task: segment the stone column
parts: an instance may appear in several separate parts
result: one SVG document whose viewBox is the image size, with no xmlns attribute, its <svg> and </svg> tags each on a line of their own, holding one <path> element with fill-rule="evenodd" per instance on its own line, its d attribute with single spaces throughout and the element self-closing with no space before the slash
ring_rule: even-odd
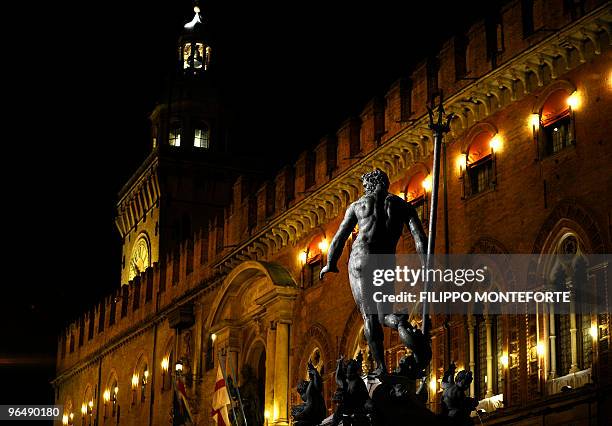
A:
<svg viewBox="0 0 612 426">
<path fill-rule="evenodd" d="M 469 371 L 475 374 L 475 331 L 474 329 L 475 325 L 474 316 L 469 314 L 468 319 L 469 346 Z M 475 397 L 475 384 L 473 380 L 470 386 L 470 396 Z"/>
<path fill-rule="evenodd" d="M 550 311 L 549 318 L 550 332 L 549 330 L 550 348 L 550 364 L 549 379 L 554 379 L 556 376 L 556 334 L 555 336 L 556 331 L 555 322 L 554 305 L 550 304 L 549 307 Z"/>
<path fill-rule="evenodd" d="M 289 390 L 288 386 L 289 378 L 289 341 L 290 323 L 283 321 L 278 321 L 276 329 L 275 350 L 274 383 L 274 403 L 273 424 L 283 426 L 288 425 L 288 398 Z"/>
<path fill-rule="evenodd" d="M 492 328 L 492 321 L 490 316 L 486 315 L 485 319 L 486 337 L 486 351 L 487 371 L 487 375 L 486 392 L 485 397 L 488 398 L 493 396 L 493 351 Z"/>
<path fill-rule="evenodd" d="M 542 373 L 542 380 L 545 384 L 547 380 L 547 371 L 549 371 L 550 361 L 550 343 L 549 326 L 550 322 L 549 315 L 547 312 L 547 305 L 543 303 L 542 308 L 542 312 L 543 336 L 542 341 L 545 346 L 544 354 L 542 359 L 543 365 L 541 369 Z"/>
<path fill-rule="evenodd" d="M 571 312 L 569 317 L 570 323 L 570 334 L 571 356 L 571 365 L 569 373 L 575 373 L 579 371 L 578 362 L 578 351 L 577 328 L 577 320 L 575 312 L 575 302 L 572 302 L 570 306 Z"/>
<path fill-rule="evenodd" d="M 265 414 L 267 414 L 268 422 L 272 421 L 274 410 L 274 392 L 275 364 L 276 324 L 272 322 L 267 331 L 266 340 L 266 361 L 265 394 Z"/>
</svg>

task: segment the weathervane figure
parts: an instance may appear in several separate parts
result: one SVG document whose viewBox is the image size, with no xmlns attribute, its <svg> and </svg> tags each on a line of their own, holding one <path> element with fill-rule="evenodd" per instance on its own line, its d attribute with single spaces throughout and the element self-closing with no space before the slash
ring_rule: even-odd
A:
<svg viewBox="0 0 612 426">
<path fill-rule="evenodd" d="M 388 192 L 390 183 L 387 175 L 379 168 L 360 177 L 366 193 L 347 208 L 344 218 L 330 245 L 327 265 L 322 268 L 319 278 L 330 272 L 339 272 L 337 265 L 346 241 L 357 224 L 359 231 L 351 250 L 348 267 L 350 285 L 354 299 L 364 320 L 364 333 L 376 365 L 373 376 L 379 376 L 387 373 L 384 356 L 383 335 L 383 324 L 398 330 L 402 342 L 413 351 L 420 368 L 424 368 L 431 360 L 431 350 L 428 344 L 428 334 L 412 327 L 406 314 L 383 314 L 379 308 L 377 313 L 370 312 L 373 286 L 372 277 L 369 273 L 373 267 L 395 268 L 394 254 L 405 225 L 409 227 L 415 242 L 416 251 L 424 264 L 427 247 L 427 241 L 421 222 L 415 209 L 412 205 L 401 198 Z M 380 264 L 381 260 L 393 257 L 392 261 L 383 261 L 384 265 Z"/>
</svg>

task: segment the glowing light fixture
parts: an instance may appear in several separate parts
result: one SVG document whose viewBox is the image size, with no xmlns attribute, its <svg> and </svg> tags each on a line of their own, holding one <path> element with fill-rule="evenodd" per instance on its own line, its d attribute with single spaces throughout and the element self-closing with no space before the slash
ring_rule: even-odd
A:
<svg viewBox="0 0 612 426">
<path fill-rule="evenodd" d="M 598 329 L 597 325 L 593 324 L 594 325 L 591 325 L 589 332 L 591 336 L 593 339 L 597 339 L 598 337 Z"/>
<path fill-rule="evenodd" d="M 65 413 L 62 417 L 62 423 L 63 425 L 67 425 L 68 423 L 68 415 L 66 414 Z"/>
<path fill-rule="evenodd" d="M 132 388 L 136 388 L 138 386 L 139 382 L 139 378 L 137 374 L 133 374 L 131 381 L 132 387 Z"/>
<path fill-rule="evenodd" d="M 175 370 L 178 372 L 182 372 L 183 370 L 183 364 L 181 360 L 180 360 L 176 362 L 175 366 Z"/>
<path fill-rule="evenodd" d="M 429 175 L 423 180 L 422 185 L 422 186 L 426 192 L 429 192 L 431 190 L 432 186 L 432 179 L 430 175 Z"/>
<path fill-rule="evenodd" d="M 161 367 L 163 371 L 168 371 L 169 365 L 169 360 L 167 356 L 163 358 L 161 362 Z"/>
<path fill-rule="evenodd" d="M 537 343 L 536 351 L 539 356 L 543 356 L 545 352 L 545 347 L 544 343 L 540 341 L 540 342 Z"/>
<path fill-rule="evenodd" d="M 320 241 L 322 242 L 319 242 L 318 247 L 321 251 L 322 253 L 326 253 L 329 247 L 329 244 L 326 238 L 324 238 Z"/>
<path fill-rule="evenodd" d="M 437 389 L 437 382 L 435 378 L 432 378 L 430 381 L 429 386 L 431 391 L 435 392 Z"/>
<path fill-rule="evenodd" d="M 307 252 L 306 250 L 304 251 L 300 251 L 300 253 L 298 255 L 298 261 L 302 266 L 305 265 L 305 264 L 307 260 Z"/>
<path fill-rule="evenodd" d="M 84 403 L 82 403 L 81 409 L 81 413 L 82 415 L 86 415 L 87 413 L 87 405 Z"/>
<path fill-rule="evenodd" d="M 74 413 L 72 411 L 69 415 L 69 420 L 72 421 L 73 421 L 74 417 Z"/>
<path fill-rule="evenodd" d="M 211 333 L 211 339 L 213 343 L 216 341 L 217 336 L 214 332 L 212 335 Z"/>
<path fill-rule="evenodd" d="M 530 115 L 529 120 L 529 124 L 533 127 L 531 128 L 535 129 L 539 128 L 540 124 L 540 115 L 536 113 L 534 113 Z"/>
<path fill-rule="evenodd" d="M 507 353 L 503 353 L 501 357 L 500 356 L 500 361 L 503 367 L 506 368 L 508 367 L 509 363 L 509 358 Z"/>
<path fill-rule="evenodd" d="M 567 104 L 573 109 L 571 110 L 576 110 L 580 108 L 581 104 L 581 97 L 579 92 L 578 91 L 574 91 L 568 98 L 567 100 Z"/>
<path fill-rule="evenodd" d="M 114 396 L 116 397 L 118 393 L 118 386 L 115 386 L 114 391 Z"/>
<path fill-rule="evenodd" d="M 499 135 L 495 135 L 490 141 L 489 143 L 491 148 L 494 152 L 498 152 L 502 150 L 503 145 L 503 141 L 501 137 Z"/>
<path fill-rule="evenodd" d="M 108 389 L 106 389 L 103 394 L 103 398 L 104 402 L 109 402 L 110 400 L 110 390 Z"/>
<path fill-rule="evenodd" d="M 90 400 L 88 404 L 89 408 L 92 409 L 93 407 L 93 400 Z"/>
<path fill-rule="evenodd" d="M 458 156 L 456 160 L 456 165 L 458 169 L 460 174 L 462 174 L 466 168 L 467 164 L 467 162 L 466 155 L 462 154 Z"/>
</svg>

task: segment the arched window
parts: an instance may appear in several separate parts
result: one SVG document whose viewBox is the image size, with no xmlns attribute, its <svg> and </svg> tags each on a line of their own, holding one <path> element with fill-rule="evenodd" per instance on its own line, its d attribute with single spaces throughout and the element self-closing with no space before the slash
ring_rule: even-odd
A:
<svg viewBox="0 0 612 426">
<path fill-rule="evenodd" d="M 539 123 L 540 127 L 539 138 L 539 149 L 541 158 L 553 155 L 574 144 L 574 140 L 573 117 L 571 104 L 574 98 L 568 92 L 564 87 L 549 94 L 539 113 Z"/>
<path fill-rule="evenodd" d="M 113 372 L 108 380 L 107 385 L 104 389 L 102 397 L 103 397 L 103 415 L 104 419 L 118 415 L 118 392 L 119 390 L 117 377 L 115 373 Z"/>
<path fill-rule="evenodd" d="M 405 199 L 414 206 L 422 222 L 426 222 L 427 214 L 427 194 L 429 182 L 428 177 L 422 172 L 418 172 L 411 178 L 406 187 L 404 194 Z"/>
<path fill-rule="evenodd" d="M 311 240 L 305 252 L 303 252 L 304 261 L 300 260 L 302 263 L 302 283 L 304 288 L 309 288 L 319 283 L 320 279 L 319 278 L 320 272 L 324 262 L 324 257 L 327 252 L 328 246 L 329 244 L 327 238 L 323 235 L 319 235 Z"/>
<path fill-rule="evenodd" d="M 90 426 L 93 425 L 94 411 L 94 397 L 92 387 L 88 385 L 85 392 L 81 406 L 82 424 Z"/>
<path fill-rule="evenodd" d="M 74 411 L 73 404 L 71 398 L 67 398 L 63 408 L 64 408 L 64 410 L 62 418 L 62 424 L 65 425 L 74 425 Z"/>
<path fill-rule="evenodd" d="M 493 148 L 497 140 L 497 136 L 489 131 L 484 130 L 474 135 L 467 150 L 465 161 L 465 173 L 463 174 L 464 192 L 465 198 L 482 193 L 495 187 L 495 153 Z"/>
<path fill-rule="evenodd" d="M 194 130 L 194 147 L 207 149 L 210 148 L 210 132 L 209 127 L 205 124 L 201 122 Z"/>
</svg>

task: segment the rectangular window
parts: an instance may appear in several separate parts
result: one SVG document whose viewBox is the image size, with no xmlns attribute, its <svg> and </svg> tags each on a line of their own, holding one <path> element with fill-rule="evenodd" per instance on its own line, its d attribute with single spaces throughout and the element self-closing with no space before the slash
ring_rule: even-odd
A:
<svg viewBox="0 0 612 426">
<path fill-rule="evenodd" d="M 170 130 L 169 137 L 169 145 L 172 146 L 179 147 L 181 142 L 181 129 L 179 128 L 175 128 Z"/>
<path fill-rule="evenodd" d="M 209 148 L 209 132 L 207 128 L 197 128 L 194 132 L 194 146 L 198 148 L 205 148 L 205 149 Z"/>
<path fill-rule="evenodd" d="M 469 183 L 469 195 L 475 195 L 485 191 L 490 188 L 494 179 L 493 172 L 493 162 L 492 155 L 487 155 L 476 162 L 467 166 L 467 172 Z"/>
<path fill-rule="evenodd" d="M 570 129 L 571 119 L 569 115 L 543 127 L 543 135 L 545 139 L 545 155 L 552 155 L 571 145 L 571 133 Z"/>
<path fill-rule="evenodd" d="M 422 195 L 418 197 L 410 201 L 410 202 L 417 212 L 419 219 L 424 223 L 426 222 L 427 212 L 427 204 L 425 195 Z"/>
</svg>

